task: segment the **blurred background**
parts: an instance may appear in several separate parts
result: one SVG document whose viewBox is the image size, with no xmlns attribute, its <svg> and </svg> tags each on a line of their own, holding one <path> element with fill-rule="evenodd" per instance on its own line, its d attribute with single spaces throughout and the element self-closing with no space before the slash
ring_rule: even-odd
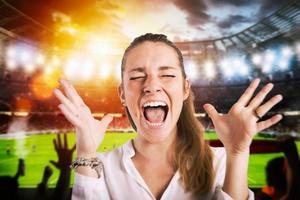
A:
<svg viewBox="0 0 300 200">
<path fill-rule="evenodd" d="M 71 188 L 73 183 L 73 175 L 62 177 L 67 163 L 63 163 L 64 156 L 61 149 L 67 149 L 70 157 L 74 157 L 72 147 L 75 142 L 74 130 L 57 108 L 58 102 L 53 95 L 53 89 L 59 87 L 58 80 L 63 77 L 71 81 L 92 111 L 94 116 L 99 119 L 106 113 L 112 113 L 114 117 L 99 151 L 108 151 L 136 136 L 126 117 L 117 93 L 117 88 L 120 82 L 120 63 L 123 52 L 133 38 L 148 32 L 166 34 L 180 49 L 184 56 L 185 69 L 190 80 L 195 97 L 196 116 L 205 125 L 207 138 L 213 147 L 220 145 L 211 122 L 202 108 L 203 104 L 209 102 L 216 106 L 219 112 L 226 113 L 254 78 L 262 79 L 261 85 L 271 82 L 276 86 L 267 98 L 276 94 L 282 94 L 284 99 L 267 114 L 266 118 L 278 113 L 284 116 L 280 123 L 258 134 L 252 145 L 248 179 L 250 187 L 257 191 L 267 185 L 265 168 L 270 160 L 284 155 L 278 144 L 277 136 L 289 135 L 294 141 L 300 153 L 300 2 L 293 0 L 254 0 L 250 1 L 214 0 L 193 0 L 189 1 L 179 0 L 125 0 L 121 1 L 105 0 L 68 1 L 64 0 L 41 1 L 33 0 L 0 0 L 0 176 L 13 178 L 18 186 L 18 193 L 25 194 L 21 198 L 33 198 L 37 194 L 49 199 L 49 192 L 55 193 L 62 183 Z M 41 182 L 44 189 L 38 190 Z M 69 198 L 67 193 L 64 198 Z"/>
</svg>

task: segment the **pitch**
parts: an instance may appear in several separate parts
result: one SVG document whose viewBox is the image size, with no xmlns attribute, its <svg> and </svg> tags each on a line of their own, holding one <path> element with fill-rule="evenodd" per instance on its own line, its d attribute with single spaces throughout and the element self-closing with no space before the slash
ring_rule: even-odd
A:
<svg viewBox="0 0 300 200">
<path fill-rule="evenodd" d="M 19 178 L 20 187 L 36 187 L 42 178 L 44 167 L 48 164 L 53 170 L 53 174 L 49 181 L 49 187 L 54 187 L 59 175 L 59 171 L 48 161 L 52 160 L 57 161 L 57 156 L 52 141 L 56 138 L 56 134 L 52 134 L 19 135 L 20 137 L 8 139 L 0 139 L 0 176 L 8 175 L 13 176 L 16 172 L 18 164 L 18 158 L 25 158 L 25 176 Z M 248 180 L 250 187 L 261 187 L 266 184 L 265 177 L 265 166 L 269 160 L 275 157 L 284 155 L 280 153 L 273 153 L 271 154 L 253 154 L 250 156 L 250 160 Z M 99 152 L 108 151 L 121 145 L 127 141 L 135 137 L 136 133 L 120 133 L 114 132 L 112 133 L 107 133 L 101 146 L 98 150 Z M 75 144 L 75 137 L 74 133 L 68 133 L 67 136 L 69 149 Z M 215 139 L 216 137 L 216 133 L 206 134 L 206 138 Z M 300 152 L 300 141 L 297 142 L 298 151 Z M 73 184 L 74 178 L 74 173 L 72 173 L 71 184 Z M 254 139 L 260 139 L 258 136 Z M 74 153 L 73 157 L 75 157 Z"/>
</svg>

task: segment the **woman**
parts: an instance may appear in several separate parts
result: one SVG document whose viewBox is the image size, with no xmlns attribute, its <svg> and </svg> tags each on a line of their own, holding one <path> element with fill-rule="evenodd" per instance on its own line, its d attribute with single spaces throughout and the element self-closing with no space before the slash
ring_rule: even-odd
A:
<svg viewBox="0 0 300 200">
<path fill-rule="evenodd" d="M 262 102 L 274 85 L 268 83 L 253 99 L 252 96 L 259 83 L 258 79 L 254 80 L 245 92 L 230 110 L 228 114 L 220 115 L 211 104 L 205 104 L 204 108 L 213 121 L 217 133 L 225 148 L 211 148 L 204 142 L 204 129 L 194 116 L 194 110 L 190 83 L 186 78 L 182 55 L 178 48 L 163 35 L 148 33 L 135 39 L 125 51 L 122 61 L 122 82 L 119 88 L 119 95 L 131 123 L 138 134 L 136 138 L 119 148 L 107 153 L 96 154 L 96 150 L 101 143 L 106 129 L 113 118 L 109 115 L 104 116 L 101 121 L 95 120 L 89 110 L 70 83 L 65 80 L 61 80 L 66 96 L 60 90 L 55 90 L 55 94 L 61 103 L 59 107 L 64 115 L 76 127 L 76 136 L 77 158 L 74 165 L 76 169 L 75 184 L 73 190 L 73 199 L 184 199 L 253 199 L 253 193 L 248 190 L 247 179 L 247 173 L 249 154 L 249 147 L 255 133 L 265 129 L 276 123 L 281 119 L 281 115 L 276 115 L 266 121 L 257 121 L 269 110 L 282 99 L 282 95 L 277 95 L 262 105 Z M 103 165 L 103 170 L 99 171 L 100 160 Z"/>
</svg>

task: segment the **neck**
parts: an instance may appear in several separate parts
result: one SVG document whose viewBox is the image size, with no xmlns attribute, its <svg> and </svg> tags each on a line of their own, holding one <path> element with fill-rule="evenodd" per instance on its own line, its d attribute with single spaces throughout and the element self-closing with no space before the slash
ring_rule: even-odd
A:
<svg viewBox="0 0 300 200">
<path fill-rule="evenodd" d="M 176 134 L 171 134 L 171 136 L 167 139 L 163 141 L 159 142 L 152 143 L 148 141 L 142 136 L 139 135 L 138 137 L 134 139 L 133 144 L 135 149 L 136 155 L 134 155 L 144 159 L 145 160 L 159 162 L 166 162 L 172 164 L 173 162 L 173 155 L 175 151 L 175 144 Z"/>
</svg>

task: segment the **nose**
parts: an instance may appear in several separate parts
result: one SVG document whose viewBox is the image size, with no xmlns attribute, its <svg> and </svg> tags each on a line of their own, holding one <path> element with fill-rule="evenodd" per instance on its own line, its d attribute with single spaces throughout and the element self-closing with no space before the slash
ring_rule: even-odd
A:
<svg viewBox="0 0 300 200">
<path fill-rule="evenodd" d="M 148 76 L 145 81 L 144 83 L 143 92 L 146 93 L 152 93 L 161 92 L 162 90 L 158 80 L 152 76 Z"/>
</svg>

